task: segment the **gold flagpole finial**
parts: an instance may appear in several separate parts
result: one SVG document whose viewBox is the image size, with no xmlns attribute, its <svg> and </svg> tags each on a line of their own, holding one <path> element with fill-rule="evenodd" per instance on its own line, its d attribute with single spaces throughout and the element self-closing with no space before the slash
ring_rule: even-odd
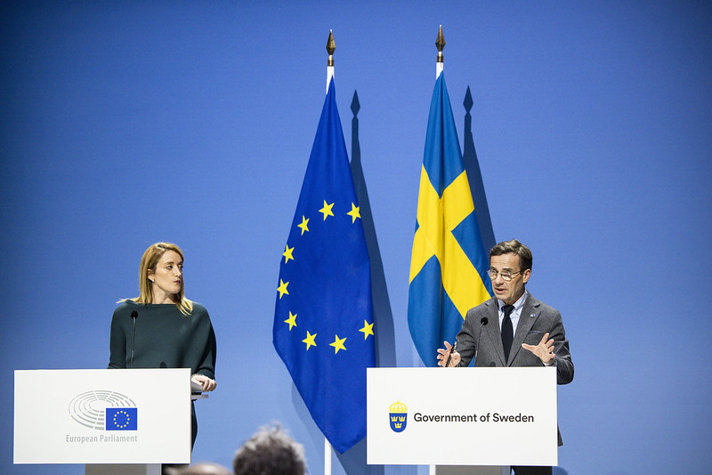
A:
<svg viewBox="0 0 712 475">
<path fill-rule="evenodd" d="M 439 30 L 435 44 L 438 50 L 437 62 L 439 63 L 443 63 L 443 50 L 445 46 L 446 42 L 445 42 L 443 33 L 442 29 L 442 25 L 440 25 Z"/>
<path fill-rule="evenodd" d="M 335 50 L 335 43 L 332 30 L 330 30 L 330 31 L 326 47 L 326 49 L 329 55 L 328 57 L 328 61 L 327 65 L 333 67 L 334 65 L 333 54 Z"/>
</svg>

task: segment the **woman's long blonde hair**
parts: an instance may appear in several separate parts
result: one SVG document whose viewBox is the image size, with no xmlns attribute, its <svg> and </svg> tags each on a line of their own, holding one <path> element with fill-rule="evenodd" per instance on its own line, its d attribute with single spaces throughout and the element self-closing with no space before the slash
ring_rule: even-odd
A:
<svg viewBox="0 0 712 475">
<path fill-rule="evenodd" d="M 176 244 L 163 242 L 158 242 L 148 247 L 141 258 L 139 274 L 139 278 L 140 296 L 129 300 L 142 304 L 148 304 L 152 303 L 152 282 L 148 279 L 149 271 L 155 272 L 157 263 L 165 252 L 169 251 L 173 251 L 179 254 L 182 260 L 184 256 L 181 250 Z M 175 295 L 174 301 L 179 310 L 186 316 L 190 316 L 193 309 L 193 302 L 186 298 L 184 294 L 184 284 L 182 279 L 179 293 Z"/>
</svg>

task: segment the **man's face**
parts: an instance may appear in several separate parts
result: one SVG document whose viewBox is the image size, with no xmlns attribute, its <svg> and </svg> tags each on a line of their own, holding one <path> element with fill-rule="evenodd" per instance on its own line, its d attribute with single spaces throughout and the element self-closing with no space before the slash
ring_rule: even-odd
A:
<svg viewBox="0 0 712 475">
<path fill-rule="evenodd" d="M 501 300 L 506 304 L 511 305 L 520 298 L 524 291 L 524 286 L 529 279 L 531 272 L 530 268 L 521 273 L 520 260 L 519 255 L 512 253 L 509 253 L 490 257 L 490 269 L 495 271 L 499 274 L 492 281 L 493 290 L 496 297 Z M 499 275 L 503 272 L 509 272 L 512 276 L 511 280 L 507 282 Z"/>
</svg>

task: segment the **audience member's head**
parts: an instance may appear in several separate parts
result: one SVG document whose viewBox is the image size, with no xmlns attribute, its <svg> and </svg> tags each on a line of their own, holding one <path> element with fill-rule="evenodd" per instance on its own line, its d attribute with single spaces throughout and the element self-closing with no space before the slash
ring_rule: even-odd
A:
<svg viewBox="0 0 712 475">
<path fill-rule="evenodd" d="M 170 475 L 232 475 L 229 469 L 221 465 L 209 462 L 203 462 L 180 468 L 173 468 L 166 472 Z"/>
<path fill-rule="evenodd" d="M 233 461 L 233 467 L 235 475 L 304 475 L 306 471 L 306 463 L 304 455 L 304 447 L 293 440 L 283 431 L 278 427 L 263 427 L 248 440 L 236 451 Z"/>
</svg>

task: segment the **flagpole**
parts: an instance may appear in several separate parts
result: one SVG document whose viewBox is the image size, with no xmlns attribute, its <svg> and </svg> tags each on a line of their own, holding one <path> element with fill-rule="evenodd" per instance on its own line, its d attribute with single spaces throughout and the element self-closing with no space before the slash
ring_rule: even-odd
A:
<svg viewBox="0 0 712 475">
<path fill-rule="evenodd" d="M 443 71 L 444 67 L 444 63 L 443 50 L 446 44 L 443 33 L 442 29 L 442 25 L 440 25 L 435 44 L 438 51 L 436 63 L 436 81 L 440 75 Z M 429 467 L 429 475 L 436 475 L 436 465 L 432 464 Z"/>
<path fill-rule="evenodd" d="M 331 79 L 334 77 L 334 65 L 333 54 L 335 50 L 335 44 L 332 30 L 330 30 L 329 36 L 327 42 L 326 49 L 328 53 L 327 69 L 326 88 L 326 93 L 328 93 L 328 90 Z"/>
<path fill-rule="evenodd" d="M 335 49 L 335 43 L 333 33 L 331 29 L 327 41 L 326 48 L 328 55 L 327 66 L 326 89 L 326 94 L 328 94 L 329 86 L 331 81 L 334 77 L 334 61 L 333 56 Z M 331 475 L 332 471 L 332 447 L 325 435 L 324 437 L 324 475 Z"/>
<path fill-rule="evenodd" d="M 324 445 L 324 475 L 331 475 L 331 469 L 332 465 L 331 461 L 332 457 L 332 449 L 331 445 L 326 437 L 324 437 L 325 444 Z"/>
<path fill-rule="evenodd" d="M 436 40 L 435 44 L 438 50 L 437 60 L 436 65 L 436 80 L 440 75 L 444 69 L 443 56 L 443 50 L 445 46 L 446 42 L 445 42 L 443 33 L 442 29 L 442 25 L 440 25 L 438 34 Z"/>
</svg>

